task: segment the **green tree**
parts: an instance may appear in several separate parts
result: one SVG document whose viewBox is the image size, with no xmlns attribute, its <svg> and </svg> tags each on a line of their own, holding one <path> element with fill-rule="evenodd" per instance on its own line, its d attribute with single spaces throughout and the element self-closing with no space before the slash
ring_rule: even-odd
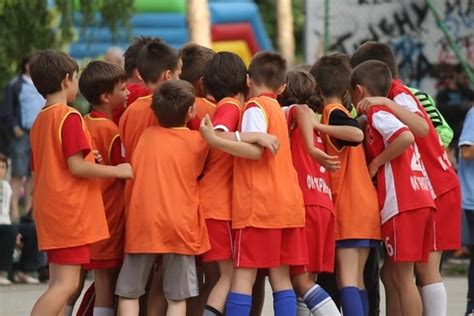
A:
<svg viewBox="0 0 474 316">
<path fill-rule="evenodd" d="M 4 93 L 3 88 L 7 83 L 17 72 L 18 64 L 22 57 L 37 50 L 51 48 L 59 49 L 73 40 L 75 35 L 73 27 L 73 15 L 76 10 L 84 15 L 82 26 L 90 25 L 96 23 L 97 13 L 101 16 L 101 24 L 109 27 L 114 34 L 120 27 L 128 28 L 133 11 L 133 0 L 55 0 L 53 6 L 50 5 L 51 1 L 45 0 L 0 0 L 0 88 L 0 94 Z"/>
</svg>

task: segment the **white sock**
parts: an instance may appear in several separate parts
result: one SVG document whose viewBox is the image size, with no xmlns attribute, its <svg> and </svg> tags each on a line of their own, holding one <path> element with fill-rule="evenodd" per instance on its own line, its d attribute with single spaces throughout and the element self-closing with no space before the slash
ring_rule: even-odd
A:
<svg viewBox="0 0 474 316">
<path fill-rule="evenodd" d="M 115 314 L 115 312 L 113 308 L 105 307 L 94 307 L 93 312 L 93 316 L 114 316 Z"/>
<path fill-rule="evenodd" d="M 337 307 L 332 299 L 331 299 L 320 305 L 312 313 L 313 316 L 340 316 L 341 314 Z"/>
<path fill-rule="evenodd" d="M 66 304 L 65 313 L 64 315 L 67 316 L 72 316 L 73 310 L 73 306 L 67 305 Z"/>
<path fill-rule="evenodd" d="M 306 305 L 302 299 L 298 297 L 297 300 L 297 316 L 311 316 L 311 312 Z"/>
<path fill-rule="evenodd" d="M 445 287 L 443 282 L 439 282 L 425 286 L 420 288 L 420 292 L 423 305 L 423 315 L 428 316 L 447 316 L 447 296 Z"/>
</svg>

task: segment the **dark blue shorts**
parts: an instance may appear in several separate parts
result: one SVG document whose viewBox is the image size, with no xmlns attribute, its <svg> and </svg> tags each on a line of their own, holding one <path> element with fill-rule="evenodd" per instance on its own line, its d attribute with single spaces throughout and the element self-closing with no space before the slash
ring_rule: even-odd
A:
<svg viewBox="0 0 474 316">
<path fill-rule="evenodd" d="M 375 248 L 379 247 L 381 241 L 379 240 L 367 239 L 347 239 L 345 240 L 337 240 L 336 243 L 336 248 Z"/>
</svg>

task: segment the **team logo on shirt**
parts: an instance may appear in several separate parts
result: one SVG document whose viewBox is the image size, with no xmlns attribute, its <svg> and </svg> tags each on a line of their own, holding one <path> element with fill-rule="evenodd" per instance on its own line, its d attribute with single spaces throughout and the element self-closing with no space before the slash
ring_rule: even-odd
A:
<svg viewBox="0 0 474 316">
<path fill-rule="evenodd" d="M 309 190 L 317 190 L 322 193 L 327 194 L 331 196 L 331 190 L 329 186 L 328 186 L 323 178 L 315 177 L 311 176 L 313 175 L 308 174 L 307 177 L 307 186 Z"/>
<path fill-rule="evenodd" d="M 370 126 L 367 126 L 366 131 L 366 140 L 367 144 L 372 145 L 374 142 L 374 136 L 372 132 L 372 128 L 371 130 Z"/>
</svg>

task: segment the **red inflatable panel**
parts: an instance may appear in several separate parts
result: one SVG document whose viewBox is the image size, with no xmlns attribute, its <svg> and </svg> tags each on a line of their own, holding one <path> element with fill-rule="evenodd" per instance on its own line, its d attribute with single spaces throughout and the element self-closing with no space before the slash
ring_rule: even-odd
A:
<svg viewBox="0 0 474 316">
<path fill-rule="evenodd" d="M 253 31 L 252 25 L 249 23 L 230 23 L 228 24 L 216 24 L 211 26 L 212 41 L 226 41 L 243 40 L 247 43 L 252 55 L 261 50 L 259 46 Z"/>
</svg>

